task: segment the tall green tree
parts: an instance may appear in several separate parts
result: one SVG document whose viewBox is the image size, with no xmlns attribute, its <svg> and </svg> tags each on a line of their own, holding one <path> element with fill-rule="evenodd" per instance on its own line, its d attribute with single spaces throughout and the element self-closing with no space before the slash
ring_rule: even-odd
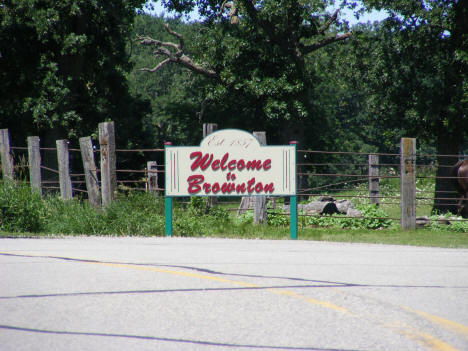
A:
<svg viewBox="0 0 468 351">
<path fill-rule="evenodd" d="M 2 128 L 10 128 L 13 139 L 17 139 L 19 144 L 24 144 L 26 135 L 40 135 L 44 143 L 51 143 L 57 138 L 73 138 L 88 135 L 97 129 L 97 123 L 106 120 L 115 120 L 117 124 L 117 134 L 121 145 L 132 139 L 137 141 L 141 117 L 149 110 L 144 101 L 131 97 L 128 91 L 125 75 L 131 68 L 126 49 L 136 9 L 142 6 L 143 0 L 3 0 L 0 5 L 0 121 Z"/>
<path fill-rule="evenodd" d="M 457 161 L 457 156 L 449 157 L 443 155 L 457 155 L 461 150 L 468 131 L 468 106 L 466 96 L 467 75 L 468 67 L 461 54 L 466 46 L 467 22 L 467 0 L 426 1 L 418 0 L 365 0 L 366 5 L 370 8 L 385 10 L 389 13 L 389 17 L 373 31 L 363 31 L 362 37 L 354 43 L 353 57 L 355 71 L 361 80 L 360 88 L 366 92 L 365 107 L 371 124 L 384 126 L 382 135 L 395 145 L 401 136 L 416 137 L 422 142 L 434 143 L 437 154 L 437 176 L 435 194 L 434 211 L 445 212 L 454 208 L 447 199 L 454 196 L 451 184 L 445 177 L 449 176 L 449 167 Z"/>
<path fill-rule="evenodd" d="M 202 123 L 205 122 L 204 118 L 210 119 L 203 110 L 203 97 L 200 89 L 203 85 L 203 78 L 193 74 L 179 65 L 170 65 L 156 74 L 148 74 L 140 71 L 140 67 L 149 67 L 155 64 L 151 49 L 132 42 L 131 53 L 131 61 L 135 66 L 128 76 L 129 86 L 132 94 L 141 97 L 150 102 L 152 111 L 144 118 L 144 127 L 146 132 L 151 135 L 151 142 L 155 145 L 162 145 L 163 141 L 170 141 L 177 145 L 195 145 L 199 143 L 202 132 Z M 171 41 L 172 37 L 164 28 L 164 24 L 169 24 L 171 28 L 181 34 L 188 40 L 197 34 L 200 27 L 198 23 L 187 23 L 177 18 L 168 18 L 152 16 L 147 14 L 139 14 L 135 19 L 132 37 L 134 38 L 139 33 L 145 33 L 149 36 L 159 38 L 164 41 Z"/>
<path fill-rule="evenodd" d="M 210 115 L 210 111 L 218 110 L 218 118 L 226 124 L 231 122 L 226 114 L 234 115 L 237 127 L 250 129 L 252 125 L 271 132 L 272 142 L 287 142 L 290 137 L 298 138 L 303 146 L 314 145 L 318 147 L 329 130 L 327 121 L 322 116 L 320 104 L 317 99 L 315 70 L 306 64 L 306 58 L 319 49 L 348 38 L 352 35 L 338 19 L 338 12 L 329 13 L 328 8 L 334 1 L 312 1 L 280 0 L 254 1 L 249 0 L 219 1 L 161 1 L 167 8 L 181 14 L 190 12 L 196 5 L 202 18 L 202 26 L 195 37 L 188 40 L 170 26 L 165 27 L 172 40 L 168 41 L 142 34 L 140 40 L 142 44 L 151 46 L 157 58 L 153 65 L 147 67 L 147 71 L 156 72 L 162 71 L 172 63 L 176 63 L 205 79 L 206 84 L 202 85 L 206 115 Z"/>
</svg>

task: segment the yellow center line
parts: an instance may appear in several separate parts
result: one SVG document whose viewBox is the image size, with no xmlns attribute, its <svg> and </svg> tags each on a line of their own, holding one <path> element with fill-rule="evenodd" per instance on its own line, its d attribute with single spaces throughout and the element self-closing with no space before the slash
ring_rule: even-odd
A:
<svg viewBox="0 0 468 351">
<path fill-rule="evenodd" d="M 410 339 L 412 339 L 434 351 L 460 351 L 449 344 L 448 344 L 438 339 L 427 333 L 414 330 L 408 326 L 406 326 L 405 329 L 401 329 L 399 332 L 403 335 Z"/>
<path fill-rule="evenodd" d="M 53 258 L 79 261 L 83 263 L 106 266 L 169 274 L 179 276 L 194 278 L 245 287 L 258 288 L 263 288 L 261 285 L 209 275 L 191 272 L 173 270 L 151 266 L 147 266 L 131 264 L 109 263 L 77 258 L 54 256 L 50 256 Z M 459 350 L 427 333 L 419 331 L 407 325 L 400 324 L 398 325 L 385 325 L 400 334 L 421 344 L 427 347 L 434 351 L 459 351 Z M 265 288 L 266 290 L 278 295 L 286 296 L 290 297 L 342 313 L 355 315 L 345 308 L 326 301 L 317 300 L 297 293 L 293 291 L 289 290 L 273 288 Z M 414 310 L 408 307 L 402 306 L 402 308 L 408 311 L 419 315 L 431 321 L 456 331 L 464 336 L 468 336 L 468 327 L 452 321 L 420 311 Z M 15 252 L 8 252 L 0 251 L 1 254 L 36 257 L 44 257 L 44 255 Z M 359 315 L 354 316 L 359 317 Z"/>
<path fill-rule="evenodd" d="M 459 323 L 434 315 L 421 311 L 416 310 L 406 306 L 401 306 L 403 309 L 418 315 L 432 322 L 440 325 L 452 331 L 454 331 L 468 339 L 468 326 L 463 325 Z"/>
<path fill-rule="evenodd" d="M 264 288 L 260 285 L 241 281 L 232 280 L 220 277 L 209 275 L 191 272 L 171 270 L 152 266 L 147 266 L 131 264 L 111 263 L 106 262 L 92 261 L 87 259 L 56 256 L 49 256 L 52 258 L 79 261 L 83 263 L 113 267 L 124 268 L 145 271 L 163 273 L 180 276 L 200 279 L 214 281 L 227 284 L 255 288 Z M 288 296 L 304 301 L 311 304 L 316 305 L 342 313 L 349 313 L 349 311 L 343 307 L 335 305 L 329 302 L 315 299 L 304 296 L 292 291 L 288 290 L 270 288 L 266 288 L 266 290 L 278 295 Z M 44 257 L 44 254 L 39 254 L 20 252 L 10 252 L 0 251 L 1 254 L 36 257 Z"/>
<path fill-rule="evenodd" d="M 224 278 L 208 275 L 197 273 L 164 269 L 156 267 L 142 266 L 138 265 L 109 263 L 93 262 L 87 262 L 85 263 L 104 265 L 104 266 L 125 268 L 148 271 L 171 274 L 171 275 L 175 275 L 219 282 L 239 286 L 257 288 L 264 288 L 260 285 L 240 281 L 232 280 Z M 266 290 L 278 295 L 288 296 L 297 299 L 308 302 L 308 303 L 321 306 L 342 313 L 350 313 L 347 309 L 333 304 L 329 302 L 310 298 L 289 290 L 270 288 L 266 288 Z"/>
</svg>

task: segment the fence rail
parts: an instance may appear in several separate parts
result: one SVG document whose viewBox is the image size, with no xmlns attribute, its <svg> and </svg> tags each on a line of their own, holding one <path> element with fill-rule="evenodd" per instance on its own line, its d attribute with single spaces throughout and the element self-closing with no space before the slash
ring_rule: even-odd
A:
<svg viewBox="0 0 468 351">
<path fill-rule="evenodd" d="M 115 144 L 115 130 L 112 122 L 99 123 L 99 145 L 94 146 L 90 137 L 80 138 L 80 148 L 71 148 L 66 140 L 57 141 L 57 148 L 39 146 L 39 137 L 28 137 L 28 147 L 10 146 L 8 129 L 0 129 L 0 142 L 1 170 L 4 179 L 13 179 L 15 169 L 29 174 L 28 184 L 42 192 L 44 190 L 59 190 L 63 198 L 71 198 L 75 192 L 85 195 L 94 206 L 104 205 L 110 202 L 119 186 L 128 189 L 158 193 L 164 192 L 164 185 L 160 175 L 165 173 L 164 164 L 159 164 L 154 159 L 163 160 L 163 148 L 116 149 Z M 348 199 L 353 198 L 384 206 L 399 204 L 401 208 L 401 217 L 385 218 L 400 222 L 404 229 L 413 229 L 416 221 L 416 207 L 422 204 L 426 206 L 429 201 L 439 201 L 439 204 L 455 206 L 455 190 L 417 189 L 417 183 L 429 179 L 448 181 L 457 177 L 430 175 L 437 168 L 447 168 L 452 166 L 435 164 L 432 159 L 428 165 L 419 159 L 444 157 L 459 158 L 461 155 L 439 155 L 416 153 L 413 139 L 402 141 L 400 153 L 373 153 L 341 151 L 297 150 L 297 159 L 298 195 L 303 198 L 331 194 L 336 198 Z M 152 154 L 152 158 L 142 165 L 141 169 L 132 169 L 118 168 L 118 153 Z M 80 153 L 83 161 L 83 171 L 77 170 L 71 174 L 68 156 L 69 152 Z M 41 164 L 41 154 L 45 152 L 56 152 L 58 156 L 58 170 Z M 400 180 L 401 193 L 382 193 L 381 181 Z M 14 153 L 28 153 L 27 161 L 14 166 Z M 368 187 L 360 193 L 354 190 L 353 194 L 346 194 L 346 189 L 355 188 L 356 184 L 368 182 Z M 331 157 L 332 161 L 304 160 L 316 156 Z M 46 171 L 59 179 L 41 179 L 41 172 Z M 101 156 L 94 160 L 94 154 Z M 299 213 L 300 217 L 308 214 Z"/>
</svg>

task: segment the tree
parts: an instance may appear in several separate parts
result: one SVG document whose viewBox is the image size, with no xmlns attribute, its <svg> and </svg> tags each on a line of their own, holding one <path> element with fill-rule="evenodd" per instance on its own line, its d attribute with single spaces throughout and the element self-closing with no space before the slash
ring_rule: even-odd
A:
<svg viewBox="0 0 468 351">
<path fill-rule="evenodd" d="M 327 14 L 327 7 L 332 1 L 312 1 L 278 0 L 256 1 L 245 0 L 227 1 L 161 1 L 167 8 L 182 13 L 188 13 L 196 4 L 203 19 L 202 27 L 193 41 L 188 41 L 169 26 L 164 27 L 173 40 L 167 41 L 143 35 L 139 37 L 141 43 L 152 47 L 157 60 L 151 67 L 144 67 L 145 71 L 160 72 L 171 63 L 176 63 L 205 78 L 209 82 L 203 85 L 205 106 L 216 106 L 225 111 L 227 106 L 236 113 L 237 128 L 254 121 L 257 127 L 274 130 L 271 135 L 274 141 L 286 142 L 293 136 L 301 141 L 303 146 L 313 144 L 318 145 L 327 130 L 325 121 L 320 118 L 320 106 L 314 102 L 316 94 L 314 90 L 315 72 L 305 64 L 306 57 L 322 47 L 348 39 L 351 35 L 338 19 L 338 11 Z M 306 126 L 314 126 L 312 135 L 305 135 Z"/>
<path fill-rule="evenodd" d="M 200 90 L 204 79 L 177 65 L 171 65 L 156 74 L 144 74 L 136 67 L 146 67 L 152 65 L 154 59 L 148 53 L 148 47 L 133 44 L 131 50 L 131 61 L 135 67 L 128 76 L 129 85 L 132 95 L 139 96 L 151 103 L 151 112 L 145 117 L 144 124 L 145 131 L 151 136 L 152 145 L 161 145 L 165 141 L 170 141 L 176 145 L 197 145 L 200 141 L 202 120 L 205 113 L 202 109 L 203 101 Z M 174 30 L 180 33 L 188 40 L 197 34 L 200 26 L 196 23 L 185 23 L 179 19 L 173 18 L 156 17 L 140 13 L 135 19 L 132 37 L 134 38 L 137 33 L 145 33 L 150 36 L 159 38 L 164 41 L 172 38 L 164 28 L 164 23 L 168 23 Z"/>
<path fill-rule="evenodd" d="M 373 31 L 364 33 L 364 41 L 355 42 L 355 53 L 361 53 L 362 62 L 356 63 L 362 80 L 361 89 L 367 93 L 366 107 L 369 118 L 373 118 L 373 123 L 385 126 L 386 136 L 396 143 L 399 136 L 417 137 L 424 142 L 434 142 L 437 152 L 436 199 L 432 210 L 445 212 L 454 208 L 446 198 L 454 196 L 452 187 L 445 177 L 449 176 L 449 167 L 457 161 L 457 155 L 461 150 L 468 128 L 468 106 L 466 96 L 467 75 L 468 67 L 461 54 L 466 47 L 467 21 L 467 0 L 458 1 L 384 0 L 365 0 L 368 7 L 387 11 L 390 17 Z M 443 155 L 455 155 L 449 157 Z"/>
<path fill-rule="evenodd" d="M 0 118 L 3 127 L 9 127 L 13 138 L 24 144 L 26 134 L 40 134 L 44 143 L 52 144 L 55 139 L 67 137 L 73 139 L 90 134 L 97 130 L 97 123 L 109 119 L 115 120 L 119 129 L 117 134 L 121 143 L 125 143 L 133 137 L 136 141 L 141 118 L 149 110 L 146 103 L 129 95 L 124 73 L 130 70 L 126 45 L 137 7 L 142 6 L 143 0 L 110 1 L 102 0 L 4 0 L 0 6 Z"/>
</svg>

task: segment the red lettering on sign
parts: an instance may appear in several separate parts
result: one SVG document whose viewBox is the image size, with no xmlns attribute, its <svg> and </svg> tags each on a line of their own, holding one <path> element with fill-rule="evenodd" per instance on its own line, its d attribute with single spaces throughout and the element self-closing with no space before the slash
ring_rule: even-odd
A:
<svg viewBox="0 0 468 351">
<path fill-rule="evenodd" d="M 214 171 L 218 170 L 220 167 L 220 160 L 217 159 L 213 161 L 212 166 L 211 166 Z"/>
<path fill-rule="evenodd" d="M 189 194 L 194 194 L 198 193 L 201 189 L 201 187 L 202 186 L 198 185 L 204 181 L 204 176 L 202 175 L 192 175 L 187 178 L 188 185 L 189 183 L 188 190 Z"/>
<path fill-rule="evenodd" d="M 220 169 L 224 171 L 227 170 L 232 171 L 236 169 L 239 171 L 246 170 L 267 170 L 271 169 L 271 159 L 261 160 L 252 160 L 246 161 L 243 159 L 236 160 L 234 159 L 229 160 L 229 153 L 224 154 L 221 159 L 214 159 L 213 154 L 208 153 L 204 154 L 200 151 L 195 151 L 190 154 L 190 159 L 194 159 L 191 165 L 191 170 L 194 171 L 199 168 L 204 171 L 211 166 L 212 170 L 216 171 Z"/>
<path fill-rule="evenodd" d="M 229 155 L 228 153 L 225 153 L 222 158 L 221 163 L 221 168 L 223 171 L 226 170 L 227 166 L 225 164 L 228 159 Z"/>
<path fill-rule="evenodd" d="M 201 155 L 203 154 L 199 151 L 195 151 L 197 152 L 192 152 L 190 155 L 190 159 L 196 158 L 194 162 L 192 163 L 191 168 L 192 171 L 196 170 L 199 166 L 202 170 L 206 170 L 210 165 L 213 159 L 213 154 L 209 154 Z"/>
<path fill-rule="evenodd" d="M 249 181 L 237 184 L 234 182 L 223 182 L 221 185 L 218 181 L 211 184 L 206 182 L 204 176 L 200 174 L 192 175 L 187 178 L 188 188 L 188 194 L 196 194 L 202 191 L 206 194 L 230 194 L 234 192 L 238 194 L 250 193 L 254 193 L 258 194 L 265 193 L 265 194 L 274 192 L 274 183 L 264 184 L 261 182 L 256 182 L 256 180 L 253 176 Z"/>
</svg>

